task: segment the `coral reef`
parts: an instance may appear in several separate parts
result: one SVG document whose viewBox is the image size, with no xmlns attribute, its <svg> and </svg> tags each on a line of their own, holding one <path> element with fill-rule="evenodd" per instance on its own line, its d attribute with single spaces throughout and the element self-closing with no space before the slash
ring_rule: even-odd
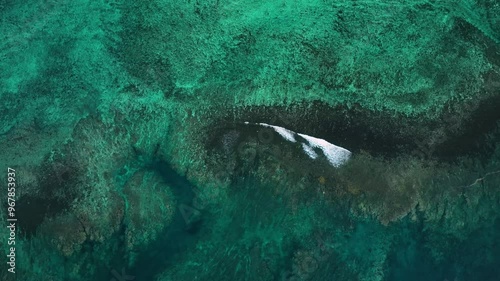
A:
<svg viewBox="0 0 500 281">
<path fill-rule="evenodd" d="M 496 0 L 284 1 L 166 1 L 82 1 L 63 2 L 26 0 L 1 2 L 0 49 L 0 144 L 3 168 L 16 168 L 16 276 L 0 266 L 0 279 L 29 281 L 142 280 L 498 280 L 500 259 L 500 21 L 500 6 Z M 320 139 L 345 152 L 342 161 L 333 161 Z M 0 216 L 7 218 L 7 196 L 0 197 Z M 9 229 L 1 226 L 0 237 L 10 237 Z M 8 183 L 7 173 L 0 173 L 0 182 Z M 0 247 L 4 258 L 11 249 Z"/>
</svg>

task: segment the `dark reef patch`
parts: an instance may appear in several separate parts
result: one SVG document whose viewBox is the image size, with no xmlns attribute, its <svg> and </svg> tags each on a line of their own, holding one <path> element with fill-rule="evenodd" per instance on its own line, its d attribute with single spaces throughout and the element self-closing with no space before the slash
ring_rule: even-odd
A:
<svg viewBox="0 0 500 281">
<path fill-rule="evenodd" d="M 221 115 L 212 117 L 212 122 L 207 128 L 206 148 L 210 150 L 220 142 L 220 138 L 227 132 L 236 130 L 241 131 L 245 121 L 256 123 L 260 122 L 283 127 L 293 131 L 324 139 L 334 144 L 345 148 L 353 152 L 367 151 L 373 155 L 391 158 L 406 155 L 411 155 L 429 160 L 436 159 L 449 162 L 453 162 L 461 156 L 476 156 L 487 159 L 494 148 L 488 145 L 488 136 L 497 134 L 497 123 L 500 119 L 500 94 L 483 100 L 474 106 L 469 106 L 464 103 L 458 106 L 450 107 L 437 118 L 431 119 L 424 116 L 418 117 L 408 117 L 392 112 L 375 112 L 356 105 L 351 107 L 343 106 L 333 107 L 321 102 L 316 102 L 309 104 L 297 104 L 289 106 L 260 106 L 244 107 L 231 111 L 214 110 L 213 112 L 226 112 Z M 463 108 L 472 109 L 468 112 Z"/>
<path fill-rule="evenodd" d="M 471 112 L 467 121 L 462 124 L 459 132 L 451 132 L 444 142 L 436 147 L 435 154 L 440 158 L 444 160 L 450 161 L 458 157 L 477 153 L 487 156 L 490 155 L 494 148 L 488 138 L 493 137 L 500 140 L 500 132 L 498 128 L 500 120 L 500 95 L 496 95 L 488 99 L 481 101 L 475 110 Z M 454 111 L 450 110 L 447 114 L 453 116 L 458 109 Z M 442 125 L 451 125 L 446 123 Z"/>
<path fill-rule="evenodd" d="M 62 213 L 69 208 L 74 199 L 77 198 L 80 183 L 79 181 L 81 173 L 80 167 L 76 166 L 76 161 L 72 161 L 69 156 L 56 155 L 54 160 L 46 159 L 43 165 L 38 172 L 39 181 L 38 192 L 35 194 L 27 194 L 22 196 L 17 203 L 17 217 L 20 229 L 20 234 L 28 238 L 36 234 L 37 228 L 42 224 L 44 220 Z"/>
</svg>

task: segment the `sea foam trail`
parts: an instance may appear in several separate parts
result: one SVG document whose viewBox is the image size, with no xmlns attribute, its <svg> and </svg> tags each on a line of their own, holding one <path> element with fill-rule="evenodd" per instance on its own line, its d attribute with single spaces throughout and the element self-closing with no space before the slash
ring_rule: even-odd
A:
<svg viewBox="0 0 500 281">
<path fill-rule="evenodd" d="M 297 142 L 296 135 L 300 136 L 306 142 L 301 142 L 302 149 L 310 158 L 315 159 L 319 156 L 314 149 L 315 148 L 320 149 L 323 153 L 331 165 L 335 167 L 339 167 L 345 163 L 350 159 L 352 153 L 348 150 L 339 146 L 334 145 L 323 139 L 317 138 L 303 134 L 297 133 L 285 128 L 264 123 L 257 123 L 243 122 L 246 124 L 252 124 L 261 126 L 271 128 L 286 140 L 295 143 Z"/>
<path fill-rule="evenodd" d="M 346 149 L 332 144 L 322 139 L 317 138 L 310 136 L 302 134 L 298 134 L 306 140 L 308 141 L 310 147 L 318 148 L 322 150 L 323 153 L 331 164 L 336 167 L 340 166 L 350 159 L 351 153 L 350 151 Z"/>
</svg>

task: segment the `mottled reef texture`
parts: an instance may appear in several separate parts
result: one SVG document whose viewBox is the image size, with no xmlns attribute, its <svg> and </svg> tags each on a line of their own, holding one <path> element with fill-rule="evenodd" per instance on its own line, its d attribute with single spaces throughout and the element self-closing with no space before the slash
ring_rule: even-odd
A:
<svg viewBox="0 0 500 281">
<path fill-rule="evenodd" d="M 124 274 L 141 281 L 222 280 L 500 280 L 500 52 L 500 4 L 497 0 L 275 1 L 228 0 L 187 1 L 73 0 L 0 1 L 0 144 L 2 168 L 13 167 L 17 170 L 17 211 L 19 231 L 17 241 L 17 281 L 122 280 Z M 353 152 L 350 162 L 336 169 L 322 157 L 312 161 L 298 145 L 286 141 L 275 132 L 243 124 L 263 122 L 327 140 Z M 0 280 L 15 280 L 2 262 Z M 6 218 L 6 196 L 2 195 L 0 215 Z M 8 237 L 8 228 L 0 227 L 0 237 Z M 0 173 L 1 183 L 6 183 L 6 173 Z M 2 261 L 9 250 L 2 246 Z"/>
</svg>

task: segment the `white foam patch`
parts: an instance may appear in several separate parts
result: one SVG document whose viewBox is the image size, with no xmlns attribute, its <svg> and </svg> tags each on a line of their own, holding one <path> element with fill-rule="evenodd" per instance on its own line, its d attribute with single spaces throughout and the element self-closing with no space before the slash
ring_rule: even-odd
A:
<svg viewBox="0 0 500 281">
<path fill-rule="evenodd" d="M 308 145 L 304 143 L 302 143 L 302 147 L 304 151 L 310 158 L 315 159 L 319 156 L 317 154 L 313 149 L 313 148 Z"/>
<path fill-rule="evenodd" d="M 334 167 L 338 167 L 348 161 L 351 155 L 350 151 L 341 147 L 334 145 L 330 143 L 325 140 L 317 138 L 302 134 L 297 134 L 299 135 L 308 141 L 310 147 L 312 147 L 321 149 L 328 160 Z M 305 149 L 303 150 L 308 153 Z M 304 144 L 303 147 L 304 149 Z"/>
<path fill-rule="evenodd" d="M 301 143 L 303 151 L 312 159 L 316 159 L 318 155 L 314 150 L 314 148 L 318 148 L 322 150 L 323 153 L 328 160 L 332 166 L 337 167 L 341 166 L 350 159 L 352 153 L 348 150 L 344 148 L 334 145 L 322 139 L 298 133 L 298 135 L 305 139 L 309 143 Z M 263 126 L 271 128 L 277 132 L 281 136 L 285 139 L 294 143 L 298 141 L 294 138 L 297 133 L 282 127 L 271 125 L 264 123 L 254 123 L 252 124 Z M 246 124 L 251 124 L 253 123 L 248 122 L 243 122 Z"/>
<path fill-rule="evenodd" d="M 257 123 L 262 126 L 267 127 L 274 129 L 277 133 L 285 139 L 291 142 L 295 143 L 296 141 L 294 135 L 295 134 L 293 131 L 286 129 L 282 127 L 270 125 L 265 123 Z"/>
</svg>

